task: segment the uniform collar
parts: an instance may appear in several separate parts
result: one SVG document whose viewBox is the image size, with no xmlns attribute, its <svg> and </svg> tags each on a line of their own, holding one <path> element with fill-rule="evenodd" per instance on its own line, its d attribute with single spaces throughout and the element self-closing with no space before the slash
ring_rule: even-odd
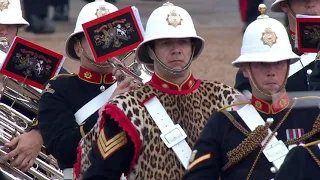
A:
<svg viewBox="0 0 320 180">
<path fill-rule="evenodd" d="M 80 65 L 80 70 L 78 74 L 78 77 L 83 80 L 90 83 L 99 84 L 112 84 L 116 81 L 115 80 L 113 77 L 112 73 L 105 74 L 101 74 L 87 69 L 81 66 Z"/>
<path fill-rule="evenodd" d="M 196 81 L 191 73 L 189 75 L 187 79 L 180 85 L 170 82 L 164 79 L 158 75 L 159 74 L 154 73 L 150 82 L 150 84 L 155 86 L 160 87 L 163 89 L 178 91 L 183 91 L 188 90 L 192 87 L 193 87 Z"/>
<path fill-rule="evenodd" d="M 293 30 L 289 29 L 290 38 L 294 41 L 295 41 L 296 35 L 296 34 Z"/>
<path fill-rule="evenodd" d="M 261 112 L 267 114 L 275 114 L 280 112 L 286 108 L 287 108 L 290 102 L 290 100 L 287 94 L 288 93 L 284 93 L 281 97 L 280 99 L 275 102 L 271 104 L 270 104 L 262 100 L 261 100 L 254 96 L 252 96 L 252 98 L 251 102 L 254 107 Z"/>
</svg>

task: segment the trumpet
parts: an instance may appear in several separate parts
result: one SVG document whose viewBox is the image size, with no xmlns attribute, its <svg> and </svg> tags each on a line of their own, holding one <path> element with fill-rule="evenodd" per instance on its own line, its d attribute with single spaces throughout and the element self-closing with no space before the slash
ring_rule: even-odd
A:
<svg viewBox="0 0 320 180">
<path fill-rule="evenodd" d="M 4 144 L 8 142 L 16 136 L 26 132 L 31 128 L 36 116 L 38 109 L 38 105 L 41 94 L 41 90 L 32 87 L 25 84 L 22 84 L 16 80 L 4 75 L 0 75 L 0 100 L 6 99 L 6 101 L 12 101 L 11 107 L 2 101 L 0 104 L 0 144 Z M 9 162 L 0 163 L 0 170 L 4 176 L 8 179 L 29 179 L 31 180 L 35 178 L 42 180 L 57 179 L 63 179 L 63 175 L 62 171 L 58 169 L 58 164 L 55 159 L 49 156 L 42 152 L 41 151 L 36 159 L 33 167 L 28 170 L 28 173 L 25 173 L 16 168 L 11 166 Z M 7 38 L 0 37 L 0 49 L 6 53 L 10 49 L 9 44 Z M 21 113 L 15 109 L 14 104 L 16 103 L 24 109 L 34 115 L 33 119 L 26 116 Z M 5 156 L 10 149 L 6 149 L 0 148 L 0 156 Z M 40 169 L 50 173 L 50 175 L 47 175 L 41 172 L 40 173 Z"/>
<path fill-rule="evenodd" d="M 0 50 L 1 50 L 6 53 L 8 52 L 9 48 L 10 48 L 8 39 L 5 37 L 0 37 Z"/>
<path fill-rule="evenodd" d="M 127 68 L 124 64 L 123 66 L 123 62 L 127 60 L 131 55 L 135 53 L 135 50 L 134 50 L 122 55 L 122 57 L 121 58 L 117 58 L 115 57 L 108 60 L 109 63 L 114 67 L 115 67 L 119 68 L 123 75 L 124 76 L 120 77 L 120 81 L 121 81 L 127 76 L 125 75 L 130 76 L 142 83 L 145 83 L 149 81 L 150 80 L 153 73 L 153 72 L 150 67 L 148 67 L 145 65 L 137 62 L 136 58 L 134 58 L 133 63 L 131 63 Z"/>
</svg>

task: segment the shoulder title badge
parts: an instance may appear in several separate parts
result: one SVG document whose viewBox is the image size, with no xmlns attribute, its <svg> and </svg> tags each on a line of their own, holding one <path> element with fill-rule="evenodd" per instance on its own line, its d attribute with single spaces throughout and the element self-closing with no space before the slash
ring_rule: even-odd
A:
<svg viewBox="0 0 320 180">
<path fill-rule="evenodd" d="M 97 17 L 98 18 L 103 16 L 107 14 L 109 14 L 109 9 L 106 8 L 106 6 L 102 5 L 98 8 L 100 9 L 97 9 L 95 14 Z"/>
<path fill-rule="evenodd" d="M 168 25 L 172 25 L 172 26 L 176 27 L 180 25 L 181 25 L 182 20 L 183 20 L 179 14 L 178 14 L 176 10 L 172 10 L 170 13 L 169 15 L 168 13 L 167 19 L 166 19 L 168 23 Z"/>
<path fill-rule="evenodd" d="M 8 9 L 9 3 L 10 5 L 9 0 L 0 0 L 0 11 L 3 11 L 4 9 Z"/>
<path fill-rule="evenodd" d="M 275 32 L 273 32 L 271 28 L 267 28 L 266 27 L 265 32 L 262 33 L 262 38 L 261 38 L 265 45 L 267 45 L 271 47 L 276 43 L 277 36 L 276 36 Z"/>
</svg>

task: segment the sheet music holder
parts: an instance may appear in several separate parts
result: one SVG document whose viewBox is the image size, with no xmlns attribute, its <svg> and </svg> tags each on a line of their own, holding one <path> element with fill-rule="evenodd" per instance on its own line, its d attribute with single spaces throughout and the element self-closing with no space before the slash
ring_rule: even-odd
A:
<svg viewBox="0 0 320 180">
<path fill-rule="evenodd" d="M 295 43 L 295 47 L 297 47 L 299 53 L 315 53 L 319 52 L 317 50 L 318 44 L 320 41 L 320 16 L 316 16 L 302 15 L 298 14 L 296 17 L 296 23 L 297 25 Z"/>
<path fill-rule="evenodd" d="M 108 60 L 109 58 L 118 56 L 134 50 L 143 40 L 144 35 L 144 31 L 142 23 L 140 17 L 139 12 L 137 8 L 133 6 L 129 6 L 112 13 L 107 14 L 89 22 L 82 24 L 84 31 L 85 36 L 88 42 L 93 55 L 96 62 L 100 62 Z"/>
<path fill-rule="evenodd" d="M 43 89 L 44 84 L 50 79 L 58 74 L 66 57 L 53 51 L 19 37 L 15 37 L 15 38 L 10 48 L 4 61 L 0 67 L 0 73 L 17 80 L 39 89 Z"/>
</svg>

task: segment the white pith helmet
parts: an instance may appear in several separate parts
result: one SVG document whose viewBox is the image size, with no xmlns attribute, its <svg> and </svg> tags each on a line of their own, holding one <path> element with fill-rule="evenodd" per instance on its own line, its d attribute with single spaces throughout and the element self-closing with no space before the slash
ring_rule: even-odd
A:
<svg viewBox="0 0 320 180">
<path fill-rule="evenodd" d="M 114 12 L 118 10 L 118 8 L 112 4 L 104 1 L 105 0 L 96 0 L 96 1 L 86 4 L 81 10 L 78 16 L 76 24 L 74 31 L 68 38 L 66 41 L 66 54 L 71 58 L 75 60 L 79 60 L 79 58 L 76 54 L 74 50 L 75 39 L 73 38 L 77 35 L 84 32 L 83 31 L 82 24 L 93 20 L 104 15 Z"/>
<path fill-rule="evenodd" d="M 160 39 L 171 38 L 192 38 L 194 41 L 194 46 L 195 48 L 194 53 L 193 60 L 199 56 L 203 49 L 204 43 L 204 39 L 197 35 L 192 19 L 189 13 L 184 9 L 180 7 L 176 6 L 171 3 L 167 2 L 162 6 L 154 10 L 147 21 L 145 34 L 143 42 L 137 47 L 136 54 L 137 60 L 142 63 L 152 65 L 154 62 L 149 56 L 147 49 L 147 44 L 152 41 Z"/>
<path fill-rule="evenodd" d="M 22 15 L 22 11 L 21 7 L 20 0 L 1 0 L 0 3 L 0 24 L 17 24 L 19 28 L 20 27 L 28 27 L 29 25 L 29 23 L 24 19 Z"/>
<path fill-rule="evenodd" d="M 286 30 L 282 23 L 276 20 L 265 15 L 265 18 L 259 18 L 250 24 L 247 28 L 244 34 L 243 39 L 241 51 L 241 56 L 231 63 L 236 67 L 240 67 L 241 63 L 256 62 L 277 62 L 286 60 L 290 60 L 290 64 L 294 63 L 301 58 L 293 52 Z"/>
<path fill-rule="evenodd" d="M 283 12 L 280 6 L 281 1 L 282 2 L 285 2 L 287 0 L 274 0 L 276 1 L 272 3 L 271 7 L 271 11 L 276 12 Z"/>
</svg>

